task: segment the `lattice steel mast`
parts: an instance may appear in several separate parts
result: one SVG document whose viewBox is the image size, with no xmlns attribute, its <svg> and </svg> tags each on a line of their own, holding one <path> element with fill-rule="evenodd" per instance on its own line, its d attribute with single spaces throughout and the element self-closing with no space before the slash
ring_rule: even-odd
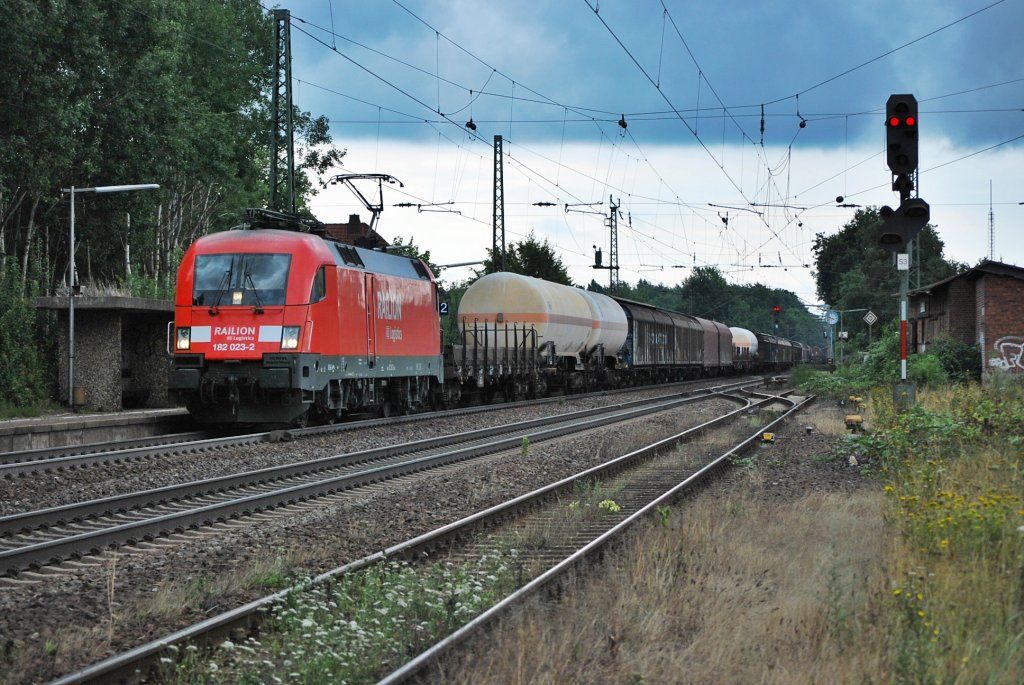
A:
<svg viewBox="0 0 1024 685">
<path fill-rule="evenodd" d="M 495 270 L 506 271 L 506 264 L 505 219 L 503 185 L 503 140 L 501 135 L 494 135 L 494 185 L 493 208 L 492 259 L 492 268 Z"/>
<path fill-rule="evenodd" d="M 272 95 L 272 128 L 269 209 L 294 214 L 296 210 L 294 178 L 294 143 L 290 37 L 290 11 L 277 9 L 273 11 L 275 23 L 275 44 L 274 85 Z"/>
</svg>

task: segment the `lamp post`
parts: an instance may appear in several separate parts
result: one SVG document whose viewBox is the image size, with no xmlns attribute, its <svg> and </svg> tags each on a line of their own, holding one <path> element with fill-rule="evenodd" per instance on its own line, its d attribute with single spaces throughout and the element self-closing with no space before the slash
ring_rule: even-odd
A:
<svg viewBox="0 0 1024 685">
<path fill-rule="evenodd" d="M 869 310 L 866 308 L 859 308 L 857 309 L 837 310 L 840 316 L 840 331 L 844 330 L 843 329 L 843 315 L 846 313 L 860 312 Z M 840 365 L 842 364 L 843 358 L 843 353 L 845 346 L 840 347 Z"/>
<path fill-rule="evenodd" d="M 74 346 L 74 313 L 76 270 L 75 265 L 75 193 L 112 193 L 144 190 L 159 189 L 159 184 L 137 184 L 133 185 L 124 185 L 77 188 L 73 186 L 61 190 L 70 195 L 69 252 L 68 276 L 69 320 L 68 347 L 69 354 L 68 365 L 68 407 L 74 407 L 74 361 L 75 357 Z"/>
</svg>

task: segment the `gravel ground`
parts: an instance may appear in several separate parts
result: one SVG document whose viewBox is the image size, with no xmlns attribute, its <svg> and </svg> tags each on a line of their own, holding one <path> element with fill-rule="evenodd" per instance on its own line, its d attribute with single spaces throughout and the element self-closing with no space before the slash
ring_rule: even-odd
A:
<svg viewBox="0 0 1024 685">
<path fill-rule="evenodd" d="M 220 527 L 155 550 L 102 556 L 81 569 L 69 570 L 35 584 L 0 587 L 0 683 L 43 682 L 270 592 L 253 579 L 271 580 L 279 574 L 302 576 L 328 570 L 584 469 L 613 456 L 700 423 L 731 404 L 718 399 L 572 438 L 531 445 L 527 457 L 517 451 L 493 456 L 482 461 L 391 482 Z M 112 468 L 97 469 L 2 484 L 0 502 L 11 496 L 37 504 L 13 506 L 18 510 L 238 471 L 240 461 L 253 468 L 426 437 L 537 416 L 538 409 L 514 410 L 303 441 Z M 835 428 L 805 431 L 806 419 L 779 432 L 777 442 L 754 455 L 770 484 L 773 496 L 792 497 L 814 489 L 844 490 L 870 486 L 855 467 L 820 458 L 832 452 L 836 437 Z M 624 400 L 622 396 L 568 400 L 550 407 L 565 411 Z M 827 411 L 814 421 L 834 422 Z"/>
</svg>

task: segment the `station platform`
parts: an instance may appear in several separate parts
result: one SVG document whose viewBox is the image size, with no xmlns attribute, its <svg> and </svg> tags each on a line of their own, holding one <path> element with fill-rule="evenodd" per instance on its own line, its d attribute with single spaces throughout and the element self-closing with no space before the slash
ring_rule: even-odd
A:
<svg viewBox="0 0 1024 685">
<path fill-rule="evenodd" d="M 168 408 L 117 412 L 85 413 L 67 412 L 36 417 L 5 420 L 0 421 L 0 452 L 14 452 L 52 447 L 100 442 L 115 439 L 124 439 L 146 437 L 175 429 L 180 424 L 181 430 L 186 430 L 190 424 L 188 412 L 182 408 Z"/>
</svg>

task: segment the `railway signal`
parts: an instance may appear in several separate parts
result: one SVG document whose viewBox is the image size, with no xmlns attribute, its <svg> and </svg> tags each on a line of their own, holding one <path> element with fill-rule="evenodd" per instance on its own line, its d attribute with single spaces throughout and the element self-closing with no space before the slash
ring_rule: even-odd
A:
<svg viewBox="0 0 1024 685">
<path fill-rule="evenodd" d="M 879 213 L 884 220 L 878 242 L 884 247 L 898 253 L 897 267 L 900 272 L 900 314 L 901 382 L 894 389 L 894 404 L 904 408 L 912 402 L 915 384 L 907 382 L 907 302 L 909 283 L 910 245 L 931 218 L 929 204 L 919 197 L 910 197 L 913 191 L 916 195 L 915 177 L 918 167 L 918 108 L 916 98 L 910 94 L 891 94 L 886 103 L 887 163 L 893 175 L 892 189 L 900 194 L 900 204 L 895 210 L 887 206 L 881 208 Z"/>
<path fill-rule="evenodd" d="M 884 221 L 879 239 L 879 243 L 887 249 L 898 253 L 906 252 L 908 243 L 914 240 L 930 219 L 930 208 L 927 202 L 920 198 L 906 198 L 895 210 L 885 205 L 878 211 Z"/>
<path fill-rule="evenodd" d="M 893 94 L 888 99 L 886 105 L 887 155 L 887 165 L 896 177 L 909 176 L 915 172 L 918 166 L 918 105 L 915 97 L 911 94 Z"/>
</svg>

